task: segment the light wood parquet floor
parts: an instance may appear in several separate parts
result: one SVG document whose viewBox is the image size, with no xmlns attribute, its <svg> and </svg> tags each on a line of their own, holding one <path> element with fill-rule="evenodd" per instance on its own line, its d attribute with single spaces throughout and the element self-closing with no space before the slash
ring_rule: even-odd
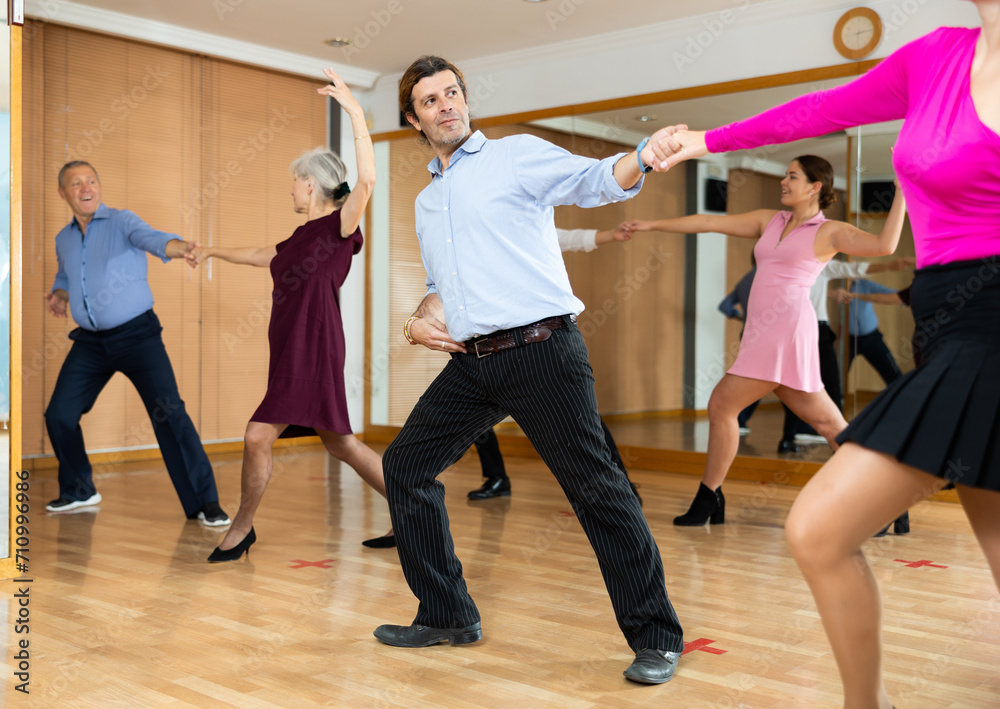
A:
<svg viewBox="0 0 1000 709">
<path fill-rule="evenodd" d="M 384 501 L 317 447 L 279 449 L 275 476 L 255 522 L 259 540 L 244 560 L 212 566 L 204 560 L 223 535 L 185 519 L 161 463 L 113 465 L 97 481 L 104 501 L 99 508 L 48 516 L 42 506 L 58 492 L 52 473 L 39 472 L 32 488 L 30 623 L 31 695 L 13 691 L 14 599 L 0 603 L 0 631 L 7 641 L 5 707 L 456 707 L 524 707 L 831 708 L 840 706 L 840 686 L 835 665 L 806 585 L 786 549 L 781 526 L 798 488 L 740 482 L 726 484 L 729 523 L 720 527 L 674 528 L 670 519 L 685 510 L 697 484 L 695 477 L 633 470 L 645 501 L 644 509 L 663 556 L 669 592 L 683 623 L 688 647 L 674 681 L 658 687 L 635 685 L 621 677 L 632 656 L 619 632 L 592 552 L 557 485 L 538 459 L 508 458 L 513 497 L 470 504 L 464 494 L 479 484 L 478 461 L 471 454 L 444 475 L 453 534 L 469 586 L 483 614 L 484 641 L 472 645 L 405 650 L 382 645 L 371 636 L 378 623 L 410 623 L 416 608 L 393 550 L 366 550 L 359 541 L 383 533 L 390 523 Z M 964 709 L 1000 706 L 1000 598 L 959 505 L 931 501 L 914 508 L 912 534 L 872 541 L 866 549 L 885 598 L 885 666 L 891 693 L 898 709 Z M 235 514 L 239 485 L 239 455 L 214 456 L 223 506 Z M 935 564 L 910 567 L 897 559 Z M 7 581 L 8 597 L 20 586 Z"/>
</svg>

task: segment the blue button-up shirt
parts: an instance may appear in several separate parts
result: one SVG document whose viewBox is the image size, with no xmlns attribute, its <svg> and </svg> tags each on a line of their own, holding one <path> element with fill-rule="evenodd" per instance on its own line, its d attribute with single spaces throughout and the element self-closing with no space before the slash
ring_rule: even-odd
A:
<svg viewBox="0 0 1000 709">
<path fill-rule="evenodd" d="M 614 179 L 613 168 L 621 154 L 600 161 L 577 156 L 532 135 L 517 135 L 489 141 L 478 130 L 451 155 L 448 168 L 443 171 L 438 157 L 427 166 L 434 178 L 416 199 L 416 228 L 427 277 L 427 293 L 438 293 L 443 303 L 447 328 L 453 340 L 462 341 L 495 331 L 524 325 L 555 315 L 582 312 L 584 305 L 572 292 L 553 220 L 553 206 L 574 204 L 589 208 L 630 198 L 640 191 L 642 180 L 626 192 Z"/>
<path fill-rule="evenodd" d="M 101 203 L 83 234 L 75 217 L 56 237 L 58 268 L 52 290 L 63 289 L 69 293 L 69 304 L 73 318 L 80 327 L 93 331 L 105 330 L 116 327 L 153 308 L 153 297 L 147 281 L 148 263 L 146 251 L 168 262 L 165 252 L 166 244 L 179 236 L 153 229 L 132 211 L 112 209 Z"/>
<path fill-rule="evenodd" d="M 853 336 L 864 336 L 875 332 L 878 328 L 878 319 L 872 303 L 856 298 L 851 304 L 848 332 Z M 851 292 L 866 294 L 876 293 L 885 294 L 896 294 L 897 290 L 869 280 L 858 280 L 851 286 Z"/>
</svg>

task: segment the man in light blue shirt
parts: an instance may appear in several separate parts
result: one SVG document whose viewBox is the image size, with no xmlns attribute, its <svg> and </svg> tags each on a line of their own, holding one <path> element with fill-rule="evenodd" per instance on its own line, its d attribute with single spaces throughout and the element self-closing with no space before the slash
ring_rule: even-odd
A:
<svg viewBox="0 0 1000 709">
<path fill-rule="evenodd" d="M 175 235 L 154 230 L 132 212 L 105 207 L 101 201 L 101 185 L 95 169 L 84 161 L 69 162 L 59 172 L 59 193 L 74 213 L 74 219 L 56 235 L 58 270 L 51 292 L 45 295 L 49 312 L 57 317 L 67 318 L 67 304 L 78 327 L 69 334 L 74 343 L 61 368 L 45 417 L 52 448 L 59 462 L 59 497 L 46 506 L 47 511 L 60 512 L 101 503 L 79 423 L 82 415 L 90 411 L 103 388 L 116 372 L 123 372 L 136 387 L 147 410 L 169 474 L 187 517 L 199 519 L 208 526 L 223 526 L 231 522 L 220 506 L 213 471 L 180 394 L 161 336 L 162 327 L 152 310 L 153 298 L 147 279 L 147 251 L 166 261 L 183 257 L 192 246 Z"/>
<path fill-rule="evenodd" d="M 574 319 L 584 306 L 572 293 L 553 222 L 554 205 L 594 207 L 635 196 L 653 155 L 645 140 L 633 152 L 598 161 L 573 155 L 539 138 L 523 134 L 493 141 L 470 129 L 466 87 L 460 71 L 440 57 L 422 57 L 412 64 L 400 81 L 400 109 L 438 155 L 428 167 L 432 180 L 416 200 L 416 229 L 427 274 L 427 296 L 403 328 L 409 342 L 452 354 L 443 371 L 427 389 L 383 457 L 387 493 L 402 569 L 420 604 L 412 626 L 382 625 L 374 633 L 380 641 L 403 648 L 481 640 L 480 614 L 467 589 L 448 526 L 443 487 L 435 478 L 465 453 L 476 438 L 509 415 L 514 418 L 562 486 L 594 548 L 621 629 L 636 657 L 624 676 L 639 683 L 658 684 L 671 679 L 683 648 L 682 630 L 666 593 L 661 557 L 625 474 L 614 464 L 603 437 L 586 347 Z M 666 128 L 651 138 L 655 143 L 673 133 Z"/>
</svg>

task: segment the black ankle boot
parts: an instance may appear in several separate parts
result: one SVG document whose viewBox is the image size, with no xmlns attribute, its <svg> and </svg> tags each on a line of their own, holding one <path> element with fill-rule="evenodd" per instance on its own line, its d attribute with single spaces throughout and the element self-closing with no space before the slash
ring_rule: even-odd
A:
<svg viewBox="0 0 1000 709">
<path fill-rule="evenodd" d="M 894 521 L 893 530 L 895 534 L 900 535 L 908 534 L 910 531 L 910 523 L 908 513 L 908 511 Z"/>
<path fill-rule="evenodd" d="M 702 483 L 700 483 L 697 493 L 687 513 L 674 519 L 673 524 L 677 526 L 700 526 L 708 522 L 712 524 L 724 524 L 725 500 L 721 487 L 714 492 Z"/>
</svg>

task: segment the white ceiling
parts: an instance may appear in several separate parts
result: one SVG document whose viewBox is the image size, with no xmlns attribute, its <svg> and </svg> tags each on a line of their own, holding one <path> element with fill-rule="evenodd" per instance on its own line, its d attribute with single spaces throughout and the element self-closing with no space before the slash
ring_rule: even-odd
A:
<svg viewBox="0 0 1000 709">
<path fill-rule="evenodd" d="M 537 3 L 518 0 L 287 0 L 283 3 L 276 0 L 26 0 L 26 15 L 198 50 L 199 37 L 217 46 L 216 37 L 231 43 L 232 56 L 253 61 L 254 47 L 274 50 L 269 59 L 279 69 L 289 70 L 303 58 L 339 66 L 348 82 L 371 86 L 378 76 L 400 74 L 417 55 L 437 53 L 461 65 L 475 59 L 595 38 L 732 9 L 735 4 L 788 10 L 785 0 L 546 0 Z M 657 126 L 683 119 L 694 128 L 718 125 L 747 116 L 818 87 L 814 82 L 807 87 L 784 87 L 590 115 L 588 121 L 621 127 L 625 136 L 646 134 L 646 125 Z M 804 151 L 830 158 L 839 176 L 846 172 L 846 138 L 811 141 L 777 149 L 767 155 L 772 162 L 783 163 Z M 351 48 L 331 48 L 323 41 L 342 36 L 355 42 Z M 884 174 L 889 163 L 881 159 L 870 173 Z M 644 113 L 658 116 L 648 125 L 634 119 Z"/>
<path fill-rule="evenodd" d="M 27 0 L 26 14 L 59 22 L 60 6 L 78 5 L 113 12 L 285 51 L 383 74 L 401 73 L 416 56 L 438 53 L 457 63 L 478 58 L 621 31 L 734 8 L 734 0 L 547 0 L 538 3 L 521 0 L 277 0 L 76 0 L 72 4 L 59 0 Z M 355 46 L 347 50 L 328 47 L 323 41 L 338 36 L 356 41 Z M 739 0 L 739 5 L 765 5 L 770 0 Z"/>
</svg>

